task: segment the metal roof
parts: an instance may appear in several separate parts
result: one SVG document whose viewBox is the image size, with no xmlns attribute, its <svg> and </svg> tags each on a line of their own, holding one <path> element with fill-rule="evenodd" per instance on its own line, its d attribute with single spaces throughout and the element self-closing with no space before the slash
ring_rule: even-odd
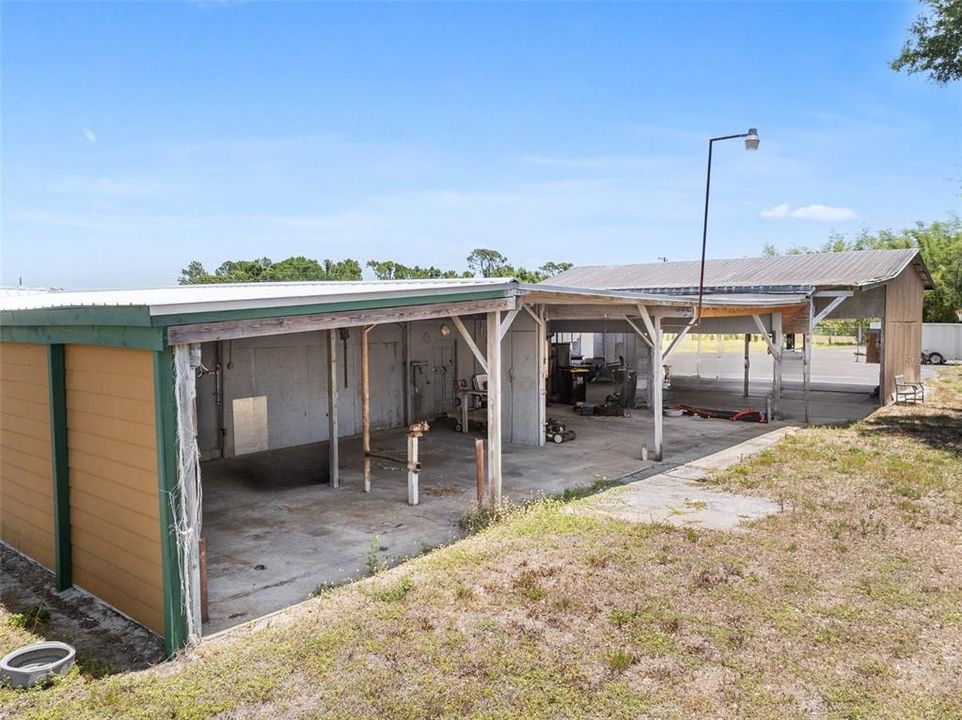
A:
<svg viewBox="0 0 962 720">
<path fill-rule="evenodd" d="M 302 282 L 188 285 L 163 288 L 69 291 L 52 290 L 44 293 L 20 293 L 0 296 L 0 311 L 98 307 L 148 307 L 151 316 L 214 311 L 282 307 L 415 296 L 446 296 L 482 291 L 513 290 L 518 284 L 510 278 L 423 280 Z"/>
<path fill-rule="evenodd" d="M 723 292 L 732 292 L 748 288 L 776 292 L 780 290 L 797 291 L 820 287 L 861 287 L 885 282 L 897 276 L 910 264 L 914 264 L 927 288 L 932 288 L 932 281 L 917 249 L 893 249 L 713 260 L 707 260 L 705 270 L 705 288 Z M 675 261 L 677 262 L 574 267 L 552 278 L 547 282 L 570 287 L 630 290 L 654 292 L 697 290 L 699 283 L 700 261 Z"/>
</svg>

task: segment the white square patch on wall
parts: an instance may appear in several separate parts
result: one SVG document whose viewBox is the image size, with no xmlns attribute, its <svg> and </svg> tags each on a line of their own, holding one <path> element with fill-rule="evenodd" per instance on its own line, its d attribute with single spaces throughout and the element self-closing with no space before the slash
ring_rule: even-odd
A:
<svg viewBox="0 0 962 720">
<path fill-rule="evenodd" d="M 234 434 L 234 455 L 240 455 L 269 450 L 267 412 L 267 396 L 255 396 L 246 398 L 239 398 L 232 401 L 233 426 Z"/>
</svg>

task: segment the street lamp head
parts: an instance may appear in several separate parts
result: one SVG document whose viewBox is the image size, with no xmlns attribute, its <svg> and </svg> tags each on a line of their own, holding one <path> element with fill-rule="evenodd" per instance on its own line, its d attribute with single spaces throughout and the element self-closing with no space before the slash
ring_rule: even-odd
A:
<svg viewBox="0 0 962 720">
<path fill-rule="evenodd" d="M 745 146 L 747 151 L 754 151 L 758 149 L 760 141 L 756 128 L 750 128 L 745 138 Z"/>
</svg>

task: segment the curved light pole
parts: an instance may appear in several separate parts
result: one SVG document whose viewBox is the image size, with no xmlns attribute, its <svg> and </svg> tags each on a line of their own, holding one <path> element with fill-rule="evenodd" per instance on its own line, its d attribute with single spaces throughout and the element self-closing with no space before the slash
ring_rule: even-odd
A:
<svg viewBox="0 0 962 720">
<path fill-rule="evenodd" d="M 706 186 L 704 213 L 702 246 L 698 303 L 696 323 L 700 323 L 704 288 L 707 236 L 707 224 L 708 220 L 712 154 L 714 142 L 740 138 L 744 138 L 746 151 L 756 151 L 760 143 L 757 128 L 750 128 L 747 133 L 735 134 L 710 138 L 709 145 Z"/>
</svg>

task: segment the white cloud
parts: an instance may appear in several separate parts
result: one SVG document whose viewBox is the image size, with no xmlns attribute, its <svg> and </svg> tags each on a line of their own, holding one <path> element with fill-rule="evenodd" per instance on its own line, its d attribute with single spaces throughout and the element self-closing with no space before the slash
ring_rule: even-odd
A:
<svg viewBox="0 0 962 720">
<path fill-rule="evenodd" d="M 792 209 L 788 203 L 784 203 L 764 210 L 759 213 L 760 217 L 768 219 L 783 219 L 788 218 L 826 222 L 840 222 L 855 219 L 857 215 L 856 211 L 850 208 L 830 206 L 819 204 L 812 204 Z"/>
<path fill-rule="evenodd" d="M 789 216 L 790 210 L 790 206 L 787 202 L 779 205 L 760 211 L 760 217 L 770 219 L 781 219 Z"/>
<path fill-rule="evenodd" d="M 92 130 L 88 128 L 84 128 L 82 132 L 85 138 L 89 143 L 93 144 L 97 144 L 97 137 L 96 133 Z"/>
</svg>

